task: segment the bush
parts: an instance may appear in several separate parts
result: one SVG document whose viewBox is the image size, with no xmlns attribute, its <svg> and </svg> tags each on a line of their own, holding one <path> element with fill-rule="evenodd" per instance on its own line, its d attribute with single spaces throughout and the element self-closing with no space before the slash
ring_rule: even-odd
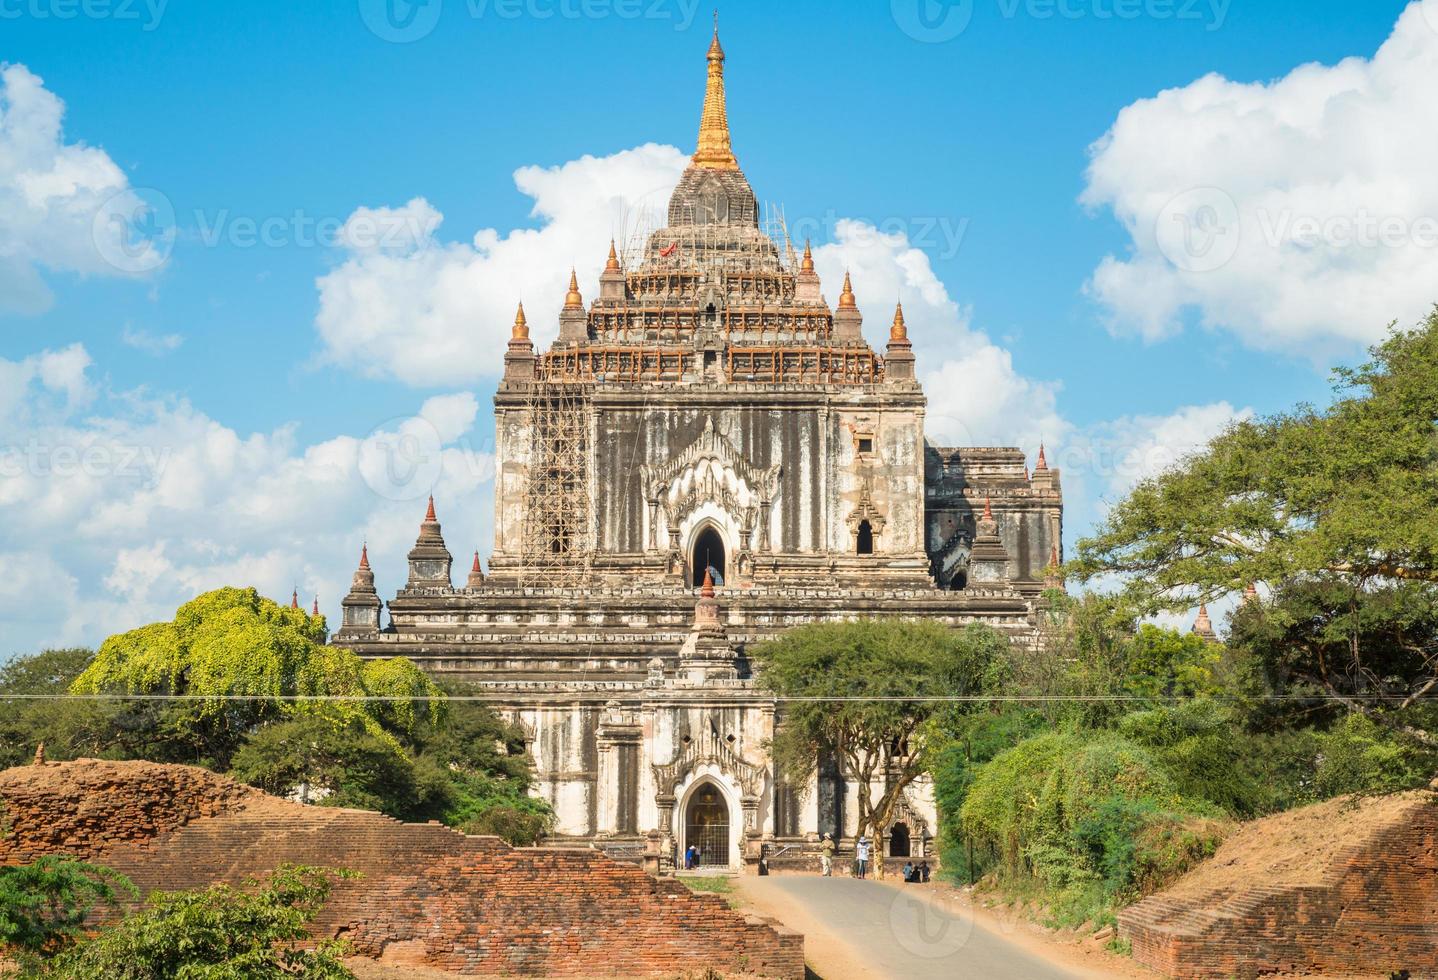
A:
<svg viewBox="0 0 1438 980">
<path fill-rule="evenodd" d="M 1000 872 L 1008 878 L 1038 883 L 1058 920 L 1065 923 L 1111 918 L 1113 905 L 1165 885 L 1215 848 L 1226 829 L 1217 808 L 1206 802 L 1187 799 L 1152 751 L 1116 733 L 1049 732 L 1027 740 L 996 757 L 977 771 L 961 811 L 964 828 L 999 851 Z"/>
<path fill-rule="evenodd" d="M 85 920 L 96 907 L 103 905 L 114 907 L 122 895 L 133 897 L 138 893 L 126 877 L 106 868 L 62 856 L 45 856 L 28 865 L 0 867 L 0 947 L 24 954 L 52 953 L 69 944 L 78 936 Z"/>
<path fill-rule="evenodd" d="M 335 943 L 314 943 L 306 929 L 329 895 L 329 871 L 299 866 L 282 866 L 263 881 L 250 881 L 246 891 L 221 883 L 199 891 L 152 893 L 145 908 L 51 961 L 38 975 L 53 980 L 166 980 L 178 977 L 260 980 L 353 980 L 353 974 L 340 962 L 344 947 Z"/>
<path fill-rule="evenodd" d="M 1425 785 L 1434 764 L 1431 756 L 1395 739 L 1393 735 L 1362 715 L 1350 714 L 1326 733 L 1318 737 L 1319 758 L 1315 779 L 1315 789 L 1320 798 L 1355 793 L 1390 793 Z"/>
</svg>

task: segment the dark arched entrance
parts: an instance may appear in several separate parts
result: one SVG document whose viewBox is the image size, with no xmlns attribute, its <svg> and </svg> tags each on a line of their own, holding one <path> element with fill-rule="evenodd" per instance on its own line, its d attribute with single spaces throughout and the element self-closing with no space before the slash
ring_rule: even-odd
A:
<svg viewBox="0 0 1438 980">
<path fill-rule="evenodd" d="M 911 857 L 911 838 L 908 826 L 902 822 L 896 822 L 889 830 L 889 857 Z"/>
<path fill-rule="evenodd" d="M 874 551 L 874 543 L 872 526 L 868 520 L 863 520 L 859 524 L 857 532 L 857 555 L 871 555 Z"/>
<path fill-rule="evenodd" d="M 695 587 L 703 583 L 706 568 L 711 569 L 715 585 L 723 585 L 725 574 L 725 552 L 723 540 L 718 531 L 713 525 L 706 525 L 695 540 L 691 559 L 692 583 Z"/>
<path fill-rule="evenodd" d="M 692 795 L 685 811 L 685 849 L 695 846 L 699 847 L 698 865 L 702 867 L 728 867 L 730 863 L 730 817 L 728 805 L 723 795 L 713 783 L 703 783 Z"/>
</svg>

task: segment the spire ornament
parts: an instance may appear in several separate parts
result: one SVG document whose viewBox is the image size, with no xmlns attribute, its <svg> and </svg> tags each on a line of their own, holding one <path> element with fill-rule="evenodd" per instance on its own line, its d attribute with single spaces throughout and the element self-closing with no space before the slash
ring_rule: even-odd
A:
<svg viewBox="0 0 1438 980">
<path fill-rule="evenodd" d="M 582 309 L 583 305 L 582 296 L 579 290 L 576 272 L 572 267 L 571 275 L 564 305 L 566 309 Z"/>
<path fill-rule="evenodd" d="M 708 72 L 697 147 L 692 159 L 694 166 L 713 170 L 736 171 L 740 168 L 733 153 L 727 117 L 724 82 L 724 52 L 718 40 L 717 13 L 713 41 L 707 53 Z"/>
<path fill-rule="evenodd" d="M 909 345 L 901 301 L 897 305 L 890 331 L 889 342 L 891 346 L 905 346 Z"/>
<path fill-rule="evenodd" d="M 839 299 L 839 309 L 856 309 L 856 302 L 851 283 L 849 272 L 846 270 L 844 280 Z"/>
<path fill-rule="evenodd" d="M 617 272 L 621 270 L 616 251 L 614 239 L 612 237 L 609 246 L 609 250 L 605 266 L 605 272 Z"/>
<path fill-rule="evenodd" d="M 526 343 L 530 341 L 527 321 L 521 301 L 518 305 L 517 311 L 512 330 L 511 343 Z"/>
</svg>

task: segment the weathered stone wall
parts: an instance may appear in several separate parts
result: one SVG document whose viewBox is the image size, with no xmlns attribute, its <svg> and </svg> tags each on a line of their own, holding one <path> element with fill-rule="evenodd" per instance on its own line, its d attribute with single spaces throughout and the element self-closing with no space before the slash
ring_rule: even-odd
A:
<svg viewBox="0 0 1438 980">
<path fill-rule="evenodd" d="M 589 849 L 515 849 L 492 837 L 466 837 L 435 824 L 403 824 L 376 813 L 302 806 L 270 797 L 195 768 L 86 760 L 0 772 L 0 793 L 13 833 L 0 847 L 0 862 L 17 863 L 45 853 L 76 854 L 126 873 L 142 890 L 196 888 L 218 881 L 238 882 L 287 862 L 352 869 L 362 877 L 339 881 L 313 931 L 346 939 L 357 953 L 388 963 L 429 967 L 465 975 L 652 976 L 705 967 L 795 979 L 804 976 L 802 936 L 733 911 L 718 896 L 694 895 L 676 881 L 660 881 Z"/>
<path fill-rule="evenodd" d="M 1260 820 L 1241 829 L 1204 865 L 1169 889 L 1132 906 L 1119 915 L 1120 934 L 1131 942 L 1134 959 L 1174 978 L 1247 977 L 1276 973 L 1387 976 L 1405 970 L 1413 977 L 1438 976 L 1438 795 L 1419 792 L 1369 800 L 1345 798 Z"/>
</svg>

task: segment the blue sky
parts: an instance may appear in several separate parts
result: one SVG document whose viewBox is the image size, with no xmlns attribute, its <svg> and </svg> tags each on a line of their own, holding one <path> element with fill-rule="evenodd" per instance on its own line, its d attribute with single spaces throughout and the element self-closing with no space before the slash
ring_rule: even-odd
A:
<svg viewBox="0 0 1438 980">
<path fill-rule="evenodd" d="M 49 297 L 9 303 L 0 266 L 0 369 L 10 367 L 12 395 L 0 394 L 1 449 L 107 437 L 175 459 L 178 473 L 64 475 L 30 463 L 0 495 L 0 571 L 27 584 L 0 588 L 1 653 L 57 642 L 86 642 L 163 613 L 188 592 L 243 575 L 273 594 L 294 584 L 335 615 L 361 536 L 379 542 L 381 591 L 395 588 L 422 501 L 346 497 L 342 458 L 372 431 L 399 432 L 413 415 L 425 418 L 465 473 L 438 481 L 452 551 L 488 550 L 487 451 L 496 342 L 518 295 L 542 311 L 558 305 L 571 262 L 590 291 L 614 217 L 583 217 L 574 197 L 595 188 L 628 202 L 676 166 L 674 155 L 622 156 L 648 143 L 693 149 L 711 18 L 708 8 L 676 0 L 434 0 L 417 11 L 425 36 L 402 44 L 385 39 L 380 0 L 297 4 L 0 0 L 0 63 L 23 67 L 65 112 L 56 152 L 87 146 L 93 194 L 75 193 L 76 214 L 119 191 L 172 208 L 176 234 L 158 267 L 126 275 L 51 240 L 55 212 L 27 226 L 23 166 L 6 163 L 5 140 L 34 148 L 12 73 L 9 117 L 0 116 L 0 242 L 48 288 Z M 934 411 L 974 438 L 1035 449 L 1039 437 L 1073 450 L 1070 544 L 1134 474 L 1080 473 L 1096 445 L 1196 442 L 1235 414 L 1326 398 L 1326 370 L 1425 305 L 1392 285 L 1434 271 L 1423 227 L 1355 260 L 1342 243 L 1285 241 L 1250 255 L 1250 225 L 1290 211 L 1265 208 L 1301 187 L 1297 217 L 1374 214 L 1418 222 L 1434 212 L 1420 176 L 1429 133 L 1438 0 L 1413 5 L 1387 60 L 1333 68 L 1345 58 L 1373 59 L 1409 5 L 1395 0 L 1002 0 L 739 4 L 720 9 L 734 147 L 758 195 L 815 237 L 829 295 L 838 269 L 851 265 L 871 339 L 886 325 L 896 297 L 916 308 Z M 1223 270 L 1176 270 L 1144 230 L 1176 196 L 1214 186 L 1243 214 L 1244 248 Z M 315 226 L 339 226 L 362 208 L 424 230 L 391 251 L 315 239 Z M 517 252 L 501 262 L 470 239 L 487 228 Z M 269 227 L 274 244 L 248 243 L 248 222 Z M 515 187 L 520 168 L 538 168 L 528 194 Z M 860 224 L 886 233 L 879 245 L 861 243 Z M 332 475 L 314 477 L 315 458 L 339 460 Z M 432 358 L 396 356 L 406 345 L 433 348 Z M 371 295 L 387 313 L 351 315 Z M 1376 148 L 1362 159 L 1346 157 L 1354 142 Z M 515 230 L 551 228 L 526 245 Z M 952 402 L 948 382 L 972 394 Z"/>
</svg>

